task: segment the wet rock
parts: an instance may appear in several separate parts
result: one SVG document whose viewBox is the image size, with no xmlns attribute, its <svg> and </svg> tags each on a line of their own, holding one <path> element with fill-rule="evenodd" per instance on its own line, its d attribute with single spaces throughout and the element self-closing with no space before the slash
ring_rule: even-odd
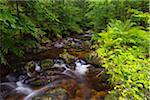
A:
<svg viewBox="0 0 150 100">
<path fill-rule="evenodd" d="M 41 61 L 41 65 L 42 69 L 47 69 L 52 67 L 53 65 L 53 60 L 51 59 L 45 59 Z"/>
<path fill-rule="evenodd" d="M 89 40 L 89 42 L 92 36 L 92 34 L 88 33 L 88 30 L 87 33 L 77 36 L 82 40 Z"/>
<path fill-rule="evenodd" d="M 66 45 L 62 42 L 60 43 L 56 42 L 58 43 L 54 44 L 54 47 L 59 48 L 61 48 L 65 46 Z"/>
<path fill-rule="evenodd" d="M 61 39 L 57 41 L 54 43 L 54 47 L 59 48 L 63 48 L 61 47 L 66 48 L 72 48 L 70 47 L 75 48 L 81 48 L 82 42 L 80 39 L 72 38 L 65 38 Z"/>
<path fill-rule="evenodd" d="M 34 68 L 35 66 L 34 61 L 30 61 L 28 62 L 27 62 L 25 66 L 26 70 L 30 70 L 30 68 Z"/>
<path fill-rule="evenodd" d="M 47 92 L 47 93 L 40 97 L 35 97 L 35 100 L 40 100 L 38 99 L 47 100 L 68 100 L 68 96 L 66 90 L 65 90 L 61 88 L 57 88 L 52 90 L 51 90 Z"/>
<path fill-rule="evenodd" d="M 37 43 L 34 43 L 34 45 L 29 45 L 29 46 L 24 49 L 26 49 L 26 53 L 35 53 L 33 54 L 39 53 L 45 50 L 50 49 L 51 45 L 52 45 L 52 41 L 45 37 Z"/>
<path fill-rule="evenodd" d="M 74 61 L 74 59 L 78 58 L 70 54 L 66 51 L 63 51 L 65 52 L 59 55 L 61 58 L 65 59 L 66 63 L 72 63 L 70 62 Z"/>
<path fill-rule="evenodd" d="M 44 77 L 46 77 L 42 75 L 42 70 L 44 69 L 41 69 L 41 72 L 37 72 L 36 69 L 35 61 L 31 60 L 33 61 L 28 62 L 25 66 L 26 76 L 24 80 L 25 85 L 26 84 L 33 85 L 40 85 L 48 83 L 45 81 L 44 82 Z"/>
<path fill-rule="evenodd" d="M 82 44 L 82 46 L 85 50 L 86 49 L 90 48 L 91 44 L 91 42 L 87 40 L 88 41 L 84 41 Z"/>
<path fill-rule="evenodd" d="M 28 75 L 28 76 L 32 77 L 36 76 L 35 67 L 35 62 L 33 61 L 29 61 L 24 67 Z"/>
<path fill-rule="evenodd" d="M 48 84 L 49 82 L 49 80 L 45 78 L 41 78 L 43 77 L 40 78 L 35 80 L 30 80 L 30 82 L 28 82 L 28 85 L 33 86 L 44 86 Z"/>
</svg>

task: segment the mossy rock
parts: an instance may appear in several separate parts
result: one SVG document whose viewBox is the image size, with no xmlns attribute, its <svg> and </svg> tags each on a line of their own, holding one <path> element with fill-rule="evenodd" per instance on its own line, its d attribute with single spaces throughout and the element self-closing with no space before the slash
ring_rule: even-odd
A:
<svg viewBox="0 0 150 100">
<path fill-rule="evenodd" d="M 68 100 L 68 95 L 66 91 L 67 90 L 65 90 L 61 88 L 55 88 L 57 89 L 50 90 L 42 96 L 40 97 L 35 97 L 34 100 Z"/>
<path fill-rule="evenodd" d="M 91 45 L 91 41 L 87 41 L 89 40 L 82 42 L 82 48 L 87 49 L 89 49 Z"/>
<path fill-rule="evenodd" d="M 47 69 L 52 67 L 53 65 L 53 60 L 51 59 L 45 59 L 41 61 L 41 65 L 42 69 Z"/>
<path fill-rule="evenodd" d="M 65 52 L 59 55 L 59 56 L 64 59 L 65 59 L 66 63 L 71 63 L 76 57 L 72 55 L 70 55 L 67 51 L 63 51 Z"/>
<path fill-rule="evenodd" d="M 51 80 L 39 79 L 38 80 L 34 80 L 28 83 L 29 85 L 34 86 L 43 86 L 47 85 L 50 81 Z"/>
<path fill-rule="evenodd" d="M 33 72 L 35 69 L 35 65 L 34 61 L 30 61 L 26 63 L 24 67 L 25 68 L 27 72 Z"/>
</svg>

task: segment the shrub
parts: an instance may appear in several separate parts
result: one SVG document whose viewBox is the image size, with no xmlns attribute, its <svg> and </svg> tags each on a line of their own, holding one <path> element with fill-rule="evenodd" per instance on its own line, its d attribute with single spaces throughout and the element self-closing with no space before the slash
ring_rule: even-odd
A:
<svg viewBox="0 0 150 100">
<path fill-rule="evenodd" d="M 93 37 L 93 39 L 96 39 L 99 44 L 99 48 L 96 50 L 101 59 L 103 63 L 102 65 L 107 69 L 107 73 L 111 75 L 111 77 L 109 80 L 112 85 L 113 89 L 110 93 L 111 98 L 122 100 L 132 99 L 139 100 L 147 99 L 148 97 L 147 93 L 150 88 L 149 75 L 150 68 L 148 63 L 149 59 L 145 57 L 145 54 L 149 54 L 148 53 L 149 44 L 148 46 L 149 39 L 148 41 L 149 36 L 147 31 L 142 30 L 142 27 L 133 26 L 134 24 L 129 21 L 123 22 L 119 20 L 112 20 L 112 21 L 107 27 L 107 31 L 104 31 L 98 34 L 98 37 Z"/>
</svg>

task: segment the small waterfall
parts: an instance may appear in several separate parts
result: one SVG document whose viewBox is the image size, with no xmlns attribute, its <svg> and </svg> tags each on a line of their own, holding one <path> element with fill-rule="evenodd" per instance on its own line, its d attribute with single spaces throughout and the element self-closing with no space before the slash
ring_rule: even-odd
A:
<svg viewBox="0 0 150 100">
<path fill-rule="evenodd" d="M 65 68 L 63 69 L 65 70 L 60 73 L 57 74 L 65 75 L 71 78 L 72 79 L 74 79 L 80 82 L 84 82 L 82 81 L 85 80 L 83 76 L 87 73 L 85 72 L 89 70 L 86 68 L 90 66 L 88 65 L 86 65 L 84 61 L 78 60 L 81 61 L 81 62 L 76 61 L 75 63 L 77 68 L 74 70 L 70 68 L 69 69 L 69 65 L 68 67 L 61 58 L 60 60 L 58 59 L 54 61 L 56 63 L 52 66 L 58 68 Z M 55 88 L 56 87 L 64 81 L 61 80 L 57 80 L 53 82 L 52 82 L 49 84 L 38 90 L 36 90 L 31 93 L 24 98 L 24 100 L 32 100 L 32 98 L 34 98 L 36 96 L 40 96 L 42 95 L 47 91 L 52 88 Z"/>
<path fill-rule="evenodd" d="M 49 84 L 45 86 L 38 90 L 36 90 L 31 93 L 24 98 L 24 100 L 31 100 L 36 96 L 41 96 L 47 91 L 52 88 L 56 88 L 54 87 L 59 86 L 57 85 L 63 82 L 62 80 L 58 80 L 53 82 L 52 82 Z"/>
<path fill-rule="evenodd" d="M 1 83 L 0 86 L 4 85 L 12 88 L 12 91 L 16 92 L 14 93 L 19 93 L 20 95 L 20 93 L 25 95 L 24 100 L 31 100 L 36 96 L 41 96 L 47 91 L 50 89 L 54 88 L 61 84 L 64 81 L 62 80 L 72 79 L 78 82 L 79 83 L 84 83 L 85 81 L 85 77 L 87 70 L 88 72 L 88 68 L 90 65 L 85 62 L 86 61 L 80 60 L 81 59 L 75 61 L 75 69 L 71 68 L 69 65 L 65 64 L 63 60 L 61 59 L 56 59 L 58 60 L 54 60 L 54 64 L 53 67 L 59 69 L 64 69 L 60 71 L 59 70 L 57 74 L 62 76 L 63 75 L 68 78 L 59 79 L 52 82 L 45 86 L 40 89 L 36 90 L 32 90 L 28 85 L 24 84 L 23 83 L 24 77 L 21 77 L 18 82 L 13 82 Z M 37 71 L 42 69 L 40 67 L 36 62 L 35 65 L 37 68 L 37 70 L 35 69 Z"/>
<path fill-rule="evenodd" d="M 16 81 L 17 87 L 16 89 L 15 87 L 15 90 L 17 93 L 21 93 L 27 95 L 33 92 L 33 90 L 26 85 L 25 84 L 21 84 L 23 83 L 19 81 L 17 83 Z"/>
<path fill-rule="evenodd" d="M 41 69 L 41 65 L 40 67 L 36 61 L 35 63 L 35 71 L 39 72 L 43 71 Z"/>
<path fill-rule="evenodd" d="M 6 97 L 11 94 L 12 90 L 16 88 L 16 84 L 11 82 L 3 82 L 5 83 L 0 83 L 0 97 L 3 98 L 2 100 Z M 0 100 L 1 100 L 1 99 L 0 98 Z"/>
<path fill-rule="evenodd" d="M 90 67 L 90 65 L 89 64 L 85 65 L 87 64 L 83 64 L 79 62 L 75 62 L 76 66 L 75 72 L 79 75 L 86 75 L 86 72 L 88 72 L 88 67 Z"/>
<path fill-rule="evenodd" d="M 16 87 L 16 84 L 12 82 L 3 82 L 5 83 L 0 83 L 0 87 L 3 86 L 7 86 L 13 89 L 17 88 Z"/>
<path fill-rule="evenodd" d="M 6 82 L 0 83 L 1 91 L 0 90 L 1 97 L 5 98 L 6 97 L 15 93 L 24 94 L 24 95 L 28 95 L 34 91 L 26 85 L 22 83 L 22 80 L 18 80 L 20 81 L 14 82 L 10 81 L 12 82 Z"/>
</svg>

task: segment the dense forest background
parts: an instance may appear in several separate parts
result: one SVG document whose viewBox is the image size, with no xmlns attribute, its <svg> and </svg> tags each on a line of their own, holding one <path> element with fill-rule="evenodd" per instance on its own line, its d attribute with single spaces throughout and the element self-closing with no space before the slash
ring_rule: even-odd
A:
<svg viewBox="0 0 150 100">
<path fill-rule="evenodd" d="M 117 98 L 120 100 L 129 100 L 127 99 L 143 100 L 150 99 L 149 94 L 150 85 L 149 76 L 150 66 L 148 62 L 149 60 L 149 24 L 150 20 L 149 7 L 149 0 L 26 0 L 0 0 L 0 46 L 1 50 L 0 55 L 0 64 L 10 65 L 9 64 L 7 55 L 11 55 L 22 56 L 26 54 L 28 48 L 36 47 L 40 44 L 44 43 L 48 40 L 54 41 L 59 38 L 68 37 L 77 34 L 83 34 L 87 31 L 92 34 L 92 47 L 98 54 L 102 62 L 102 66 L 108 71 L 106 72 L 112 76 L 109 81 L 113 89 L 109 94 L 111 94 L 106 98 L 112 98 L 108 100 L 113 100 Z"/>
</svg>

